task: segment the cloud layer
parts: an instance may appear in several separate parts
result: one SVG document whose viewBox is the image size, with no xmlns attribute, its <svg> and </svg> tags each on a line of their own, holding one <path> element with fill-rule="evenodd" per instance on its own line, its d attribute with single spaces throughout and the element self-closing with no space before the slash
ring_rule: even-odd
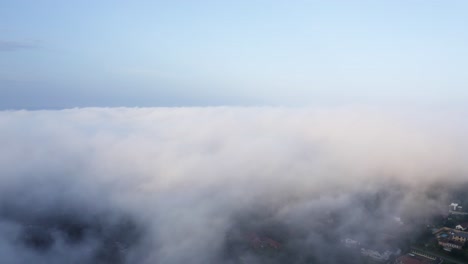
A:
<svg viewBox="0 0 468 264">
<path fill-rule="evenodd" d="M 54 111 L 0 111 L 0 256 L 9 263 L 74 263 L 269 263 L 278 262 L 304 263 L 313 260 L 317 263 L 340 263 L 347 253 L 340 254 L 339 241 L 349 236 L 368 244 L 385 244 L 383 237 L 391 233 L 397 235 L 388 243 L 401 245 L 403 239 L 397 232 L 412 231 L 432 217 L 445 212 L 454 193 L 466 182 L 468 170 L 465 154 L 468 148 L 465 137 L 466 125 L 462 119 L 452 115 L 416 114 L 412 115 L 361 109 L 220 108 L 91 108 Z M 276 241 L 282 249 L 259 253 L 252 244 L 252 236 L 259 241 Z M 397 224 L 394 219 L 401 219 L 404 225 Z"/>
</svg>

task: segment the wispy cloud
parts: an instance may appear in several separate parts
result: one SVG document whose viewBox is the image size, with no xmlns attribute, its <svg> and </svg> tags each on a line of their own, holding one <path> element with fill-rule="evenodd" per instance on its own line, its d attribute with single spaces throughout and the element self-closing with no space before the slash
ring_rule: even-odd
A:
<svg viewBox="0 0 468 264">
<path fill-rule="evenodd" d="M 21 50 L 28 49 L 32 49 L 37 47 L 37 45 L 35 42 L 25 41 L 16 41 L 4 40 L 0 40 L 0 52 L 8 52 Z"/>
</svg>

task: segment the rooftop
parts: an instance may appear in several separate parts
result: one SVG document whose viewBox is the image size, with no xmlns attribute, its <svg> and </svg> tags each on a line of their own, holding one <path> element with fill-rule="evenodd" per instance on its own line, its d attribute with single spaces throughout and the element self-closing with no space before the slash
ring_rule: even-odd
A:
<svg viewBox="0 0 468 264">
<path fill-rule="evenodd" d="M 432 264 L 439 263 L 435 260 L 431 259 L 421 256 L 414 254 L 411 253 L 398 257 L 395 263 L 402 264 Z"/>
</svg>

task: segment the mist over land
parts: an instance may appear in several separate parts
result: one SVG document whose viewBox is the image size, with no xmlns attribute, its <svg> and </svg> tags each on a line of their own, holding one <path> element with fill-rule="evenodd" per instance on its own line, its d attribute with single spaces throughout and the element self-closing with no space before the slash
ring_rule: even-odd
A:
<svg viewBox="0 0 468 264">
<path fill-rule="evenodd" d="M 468 181 L 466 120 L 456 115 L 425 113 L 403 114 L 396 112 L 357 108 L 337 109 L 209 107 L 205 108 L 89 108 L 52 111 L 0 111 L 0 253 L 3 263 L 143 263 L 344 263 L 360 263 L 358 257 L 342 248 L 340 240 L 351 238 L 376 248 L 405 247 L 430 220 L 446 213 L 448 205 L 454 199 L 463 200 Z"/>
</svg>

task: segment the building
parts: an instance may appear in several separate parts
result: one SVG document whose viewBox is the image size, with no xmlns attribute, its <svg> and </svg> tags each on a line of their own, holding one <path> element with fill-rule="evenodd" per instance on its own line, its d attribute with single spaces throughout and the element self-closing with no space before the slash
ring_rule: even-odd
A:
<svg viewBox="0 0 468 264">
<path fill-rule="evenodd" d="M 454 249 L 461 250 L 465 244 L 468 239 L 468 232 L 466 232 L 458 230 L 445 227 L 438 230 L 434 233 L 438 242 L 439 245 L 443 247 L 443 249 L 450 252 Z"/>
<path fill-rule="evenodd" d="M 455 228 L 457 230 L 464 231 L 468 229 L 468 223 L 460 223 L 462 224 L 458 224 Z"/>
<path fill-rule="evenodd" d="M 443 249 L 450 252 L 453 249 L 461 250 L 463 248 L 464 244 L 464 242 L 457 241 L 453 240 L 445 239 L 444 240 L 440 240 L 439 239 L 438 244 L 443 247 Z"/>
<path fill-rule="evenodd" d="M 449 205 L 451 211 L 460 211 L 462 210 L 462 206 L 461 206 L 457 203 L 451 203 L 450 206 Z"/>
<path fill-rule="evenodd" d="M 462 206 L 460 204 L 453 202 L 449 205 L 449 214 L 467 215 L 468 215 L 468 212 L 464 211 Z"/>
<path fill-rule="evenodd" d="M 442 263 L 442 260 L 441 260 L 436 257 L 420 252 L 421 251 L 419 251 L 413 250 L 409 253 L 401 256 L 396 259 L 394 263 L 397 264 L 437 264 Z"/>
</svg>

